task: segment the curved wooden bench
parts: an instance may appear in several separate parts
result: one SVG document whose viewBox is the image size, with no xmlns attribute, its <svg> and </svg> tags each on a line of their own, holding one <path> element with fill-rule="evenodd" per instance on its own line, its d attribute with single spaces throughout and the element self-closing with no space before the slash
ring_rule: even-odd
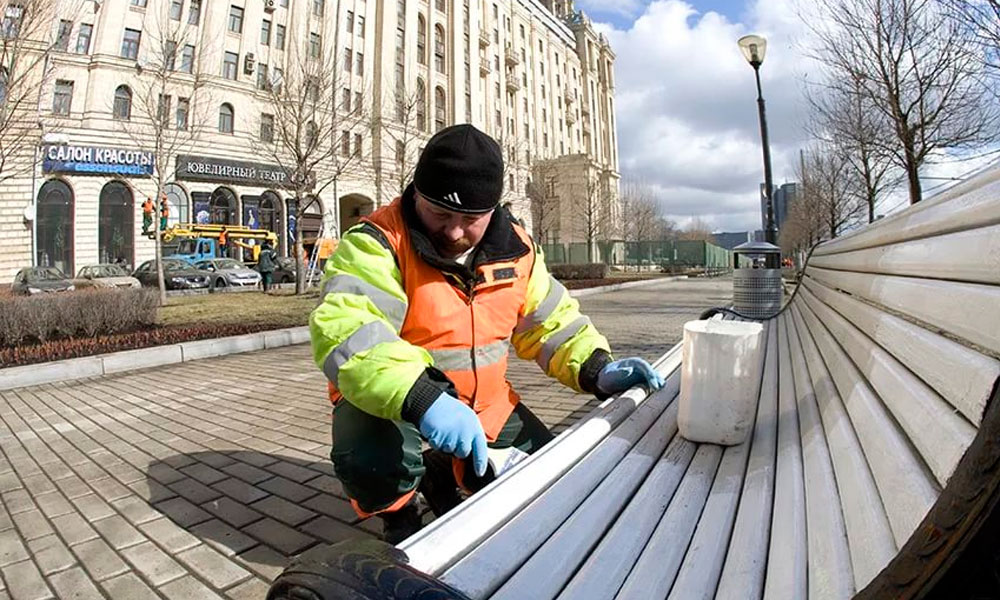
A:
<svg viewBox="0 0 1000 600">
<path fill-rule="evenodd" d="M 782 313 L 766 322 L 766 349 L 755 427 L 750 441 L 733 448 L 691 443 L 677 434 L 680 347 L 673 348 L 655 364 L 668 379 L 665 388 L 647 397 L 636 389 L 609 400 L 546 447 L 475 496 L 397 547 L 409 573 L 436 577 L 434 597 L 510 599 L 691 598 L 851 598 L 920 597 L 931 590 L 995 510 L 1000 473 L 1000 169 L 980 176 L 946 193 L 814 250 L 797 293 Z"/>
</svg>

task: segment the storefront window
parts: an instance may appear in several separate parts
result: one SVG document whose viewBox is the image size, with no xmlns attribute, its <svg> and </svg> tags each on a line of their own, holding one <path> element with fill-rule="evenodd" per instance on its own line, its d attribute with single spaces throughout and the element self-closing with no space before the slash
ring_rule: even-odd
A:
<svg viewBox="0 0 1000 600">
<path fill-rule="evenodd" d="M 37 222 L 37 265 L 42 266 L 55 266 L 68 275 L 74 272 L 72 261 L 74 200 L 72 191 L 67 184 L 59 180 L 49 180 L 42 187 L 39 193 L 36 218 Z"/>
<path fill-rule="evenodd" d="M 280 254 L 284 246 L 284 238 L 281 227 L 281 201 L 278 195 L 274 192 L 268 191 L 261 195 L 259 213 L 260 228 L 268 230 L 276 233 L 279 241 L 279 246 L 278 250 Z"/>
<path fill-rule="evenodd" d="M 165 186 L 164 190 L 169 208 L 168 227 L 172 226 L 179 223 L 190 223 L 189 207 L 187 195 L 184 189 L 178 184 L 172 183 Z"/>
<path fill-rule="evenodd" d="M 133 211 L 134 201 L 132 191 L 121 181 L 111 181 L 101 189 L 99 201 L 98 245 L 98 259 L 100 263 L 117 263 L 132 264 L 134 251 L 133 238 Z"/>
<path fill-rule="evenodd" d="M 213 191 L 210 201 L 210 222 L 214 224 L 229 224 L 233 225 L 237 224 L 237 201 L 234 193 L 227 188 L 221 187 Z"/>
</svg>

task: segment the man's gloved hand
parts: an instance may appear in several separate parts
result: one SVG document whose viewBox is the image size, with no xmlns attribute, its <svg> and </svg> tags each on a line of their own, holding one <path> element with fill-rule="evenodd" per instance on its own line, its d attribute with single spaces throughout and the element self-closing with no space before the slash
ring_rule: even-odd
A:
<svg viewBox="0 0 1000 600">
<path fill-rule="evenodd" d="M 648 362 L 641 358 L 633 357 L 617 360 L 609 363 L 599 372 L 597 380 L 597 387 L 603 393 L 610 395 L 621 393 L 636 385 L 643 385 L 650 392 L 660 389 L 664 384 L 664 379 L 653 368 Z"/>
<path fill-rule="evenodd" d="M 471 408 L 446 392 L 442 392 L 424 414 L 419 423 L 420 432 L 432 447 L 442 452 L 464 458 L 471 454 L 475 471 L 478 476 L 482 476 L 486 471 L 488 458 L 486 437 L 476 414 Z"/>
</svg>

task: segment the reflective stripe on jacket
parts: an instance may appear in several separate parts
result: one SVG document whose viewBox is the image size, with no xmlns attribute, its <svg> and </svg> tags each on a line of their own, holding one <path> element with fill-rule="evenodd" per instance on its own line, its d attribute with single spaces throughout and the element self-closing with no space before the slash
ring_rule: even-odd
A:
<svg viewBox="0 0 1000 600">
<path fill-rule="evenodd" d="M 519 399 L 505 377 L 511 343 L 519 356 L 536 361 L 548 375 L 575 389 L 592 391 L 593 386 L 580 381 L 582 365 L 600 348 L 606 356 L 608 343 L 579 311 L 577 302 L 547 272 L 542 255 L 522 228 L 513 223 L 505 209 L 498 209 L 477 251 L 474 271 L 459 268 L 434 256 L 425 237 L 413 228 L 412 195 L 404 195 L 347 232 L 326 265 L 322 303 L 311 313 L 310 324 L 315 360 L 329 378 L 333 401 L 342 396 L 362 410 L 379 417 L 398 420 L 409 417 L 406 404 L 417 404 L 441 391 L 449 391 L 474 408 L 488 437 L 494 440 Z M 470 279 L 462 280 L 463 269 Z"/>
</svg>

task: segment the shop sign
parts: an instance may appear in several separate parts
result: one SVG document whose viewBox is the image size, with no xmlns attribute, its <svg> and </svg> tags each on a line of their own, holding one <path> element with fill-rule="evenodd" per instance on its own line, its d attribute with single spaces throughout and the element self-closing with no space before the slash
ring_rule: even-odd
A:
<svg viewBox="0 0 1000 600">
<path fill-rule="evenodd" d="M 188 155 L 177 155 L 177 180 L 186 180 L 238 184 L 262 187 L 287 187 L 289 183 L 288 172 L 278 165 L 222 159 L 208 157 Z"/>
<path fill-rule="evenodd" d="M 44 173 L 66 173 L 102 175 L 107 174 L 143 176 L 153 175 L 155 160 L 153 153 L 134 149 L 70 145 L 45 145 L 43 149 L 43 158 L 42 167 Z"/>
</svg>

